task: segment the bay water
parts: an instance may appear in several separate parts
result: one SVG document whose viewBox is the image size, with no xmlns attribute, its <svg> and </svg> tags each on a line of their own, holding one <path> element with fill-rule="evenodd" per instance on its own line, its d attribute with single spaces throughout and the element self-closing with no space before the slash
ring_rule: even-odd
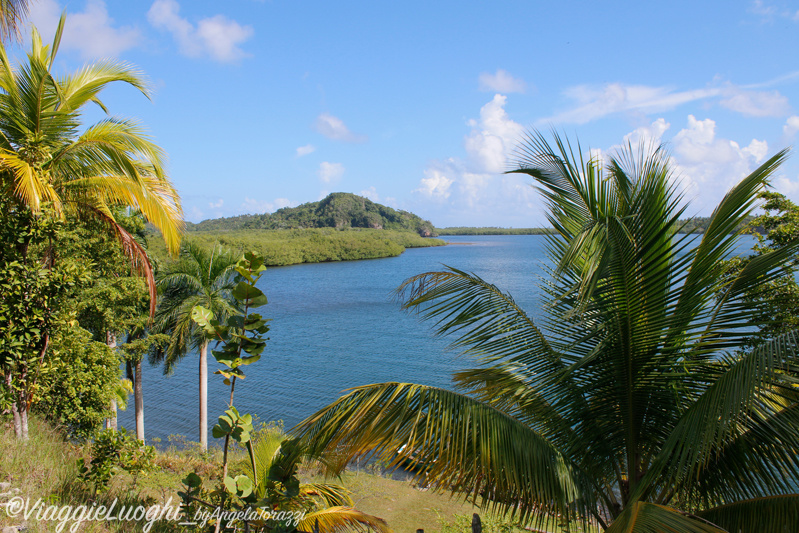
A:
<svg viewBox="0 0 799 533">
<path fill-rule="evenodd" d="M 469 359 L 447 349 L 448 339 L 433 336 L 432 323 L 401 310 L 392 292 L 406 279 L 425 272 L 442 270 L 444 265 L 475 273 L 511 295 L 534 319 L 540 304 L 538 282 L 544 274 L 544 236 L 449 236 L 447 246 L 406 250 L 399 257 L 359 261 L 322 263 L 269 268 L 258 283 L 270 302 L 258 311 L 271 320 L 268 345 L 260 361 L 244 369 L 248 377 L 236 384 L 235 404 L 240 413 L 252 413 L 261 422 L 282 420 L 287 429 L 336 399 L 348 388 L 366 384 L 395 381 L 450 388 L 452 372 L 474 366 Z M 198 442 L 198 354 L 190 352 L 177 366 L 173 375 L 164 376 L 161 368 L 142 365 L 146 441 L 158 439 L 165 444 L 171 435 Z M 211 373 L 219 366 L 209 353 L 208 417 L 210 430 L 226 407 L 229 393 L 220 376 Z M 128 409 L 119 413 L 120 424 L 133 432 L 135 426 L 131 396 Z M 749 249 L 753 239 L 747 237 L 738 248 L 741 253 Z"/>
</svg>

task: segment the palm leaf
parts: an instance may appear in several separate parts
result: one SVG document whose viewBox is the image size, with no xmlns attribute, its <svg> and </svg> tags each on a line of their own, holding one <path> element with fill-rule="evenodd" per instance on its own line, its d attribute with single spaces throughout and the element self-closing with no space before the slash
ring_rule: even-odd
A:
<svg viewBox="0 0 799 533">
<path fill-rule="evenodd" d="M 606 533 L 727 533 L 726 531 L 698 517 L 688 516 L 674 509 L 659 505 L 641 502 L 636 502 L 626 508 L 624 512 L 606 529 Z"/>
<path fill-rule="evenodd" d="M 783 533 L 787 531 L 799 531 L 799 494 L 787 494 L 742 501 L 699 512 L 696 514 L 701 518 L 715 524 L 727 531 L 736 532 Z"/>
<path fill-rule="evenodd" d="M 405 460 L 420 466 L 415 477 L 443 490 L 467 495 L 487 507 L 519 515 L 522 520 L 530 519 L 533 512 L 564 515 L 576 512 L 580 495 L 579 481 L 561 454 L 550 442 L 507 415 L 466 396 L 442 389 L 402 383 L 386 383 L 357 388 L 334 403 L 301 423 L 297 428 L 310 453 L 335 452 L 347 460 L 363 455 L 372 455 L 394 465 Z M 592 502 L 581 502 L 586 507 Z"/>
<path fill-rule="evenodd" d="M 384 520 L 349 507 L 337 506 L 309 512 L 299 522 L 297 527 L 299 531 L 308 533 L 315 531 L 314 527 L 318 525 L 319 533 L 343 533 L 353 531 L 362 532 L 393 533 Z"/>
</svg>

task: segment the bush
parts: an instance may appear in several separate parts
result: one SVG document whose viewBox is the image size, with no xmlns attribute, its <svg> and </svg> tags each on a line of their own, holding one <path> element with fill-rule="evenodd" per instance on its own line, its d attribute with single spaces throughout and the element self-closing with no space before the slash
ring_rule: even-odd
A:
<svg viewBox="0 0 799 533">
<path fill-rule="evenodd" d="M 55 424 L 63 427 L 72 439 L 84 440 L 93 436 L 101 429 L 104 421 L 110 414 L 109 408 L 120 374 L 120 361 L 116 354 L 105 344 L 93 341 L 90 332 L 76 325 L 63 325 L 53 337 L 48 356 L 42 367 L 33 408 Z"/>
</svg>

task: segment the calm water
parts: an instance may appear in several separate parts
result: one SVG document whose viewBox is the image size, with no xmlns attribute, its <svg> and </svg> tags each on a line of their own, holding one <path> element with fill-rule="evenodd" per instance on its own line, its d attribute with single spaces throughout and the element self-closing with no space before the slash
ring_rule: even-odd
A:
<svg viewBox="0 0 799 533">
<path fill-rule="evenodd" d="M 469 362 L 446 350 L 446 339 L 432 337 L 430 324 L 402 311 L 392 297 L 392 291 L 407 278 L 427 271 L 440 270 L 444 264 L 475 273 L 513 295 L 514 299 L 534 317 L 537 301 L 536 279 L 542 274 L 544 238 L 539 236 L 458 236 L 445 238 L 452 246 L 406 250 L 400 257 L 362 261 L 300 265 L 269 268 L 258 285 L 269 297 L 269 304 L 259 311 L 272 320 L 267 349 L 259 362 L 245 369 L 248 377 L 237 384 L 235 403 L 240 412 L 251 412 L 262 421 L 281 420 L 290 427 L 337 398 L 349 387 L 387 381 L 411 382 L 443 387 L 449 387 L 451 372 L 470 366 Z M 197 401 L 198 375 L 197 354 L 189 354 L 178 366 L 173 376 L 164 377 L 159 368 L 144 366 L 143 377 L 146 434 L 149 440 L 155 437 L 165 440 L 170 435 L 182 435 L 197 441 L 198 411 Z M 217 363 L 209 356 L 209 430 L 226 406 L 229 390 L 213 372 Z M 120 423 L 130 429 L 134 429 L 132 396 L 129 409 L 120 413 Z"/>
</svg>

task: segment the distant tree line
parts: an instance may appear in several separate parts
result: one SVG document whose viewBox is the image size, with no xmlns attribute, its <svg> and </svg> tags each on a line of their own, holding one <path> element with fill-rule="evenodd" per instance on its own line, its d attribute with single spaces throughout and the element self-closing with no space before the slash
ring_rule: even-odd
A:
<svg viewBox="0 0 799 533">
<path fill-rule="evenodd" d="M 552 228 L 513 228 L 491 227 L 447 227 L 445 228 L 436 228 L 435 231 L 438 235 L 444 236 L 459 235 L 543 235 L 555 233 Z M 679 230 L 676 233 L 685 234 L 692 234 L 690 233 L 703 234 L 707 230 L 711 217 L 693 217 L 678 221 Z M 735 232 L 742 230 L 752 221 L 752 217 L 747 217 L 744 223 L 735 228 Z M 760 233 L 763 233 L 762 228 L 754 228 Z"/>
</svg>

